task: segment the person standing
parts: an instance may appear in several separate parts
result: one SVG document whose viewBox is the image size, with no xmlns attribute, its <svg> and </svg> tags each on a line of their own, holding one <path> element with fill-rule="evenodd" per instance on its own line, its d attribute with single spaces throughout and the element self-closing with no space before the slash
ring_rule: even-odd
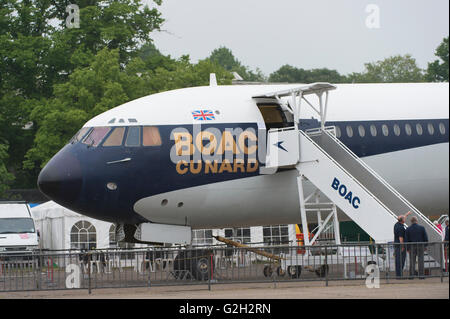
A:
<svg viewBox="0 0 450 319">
<path fill-rule="evenodd" d="M 405 242 L 405 216 L 401 215 L 398 218 L 398 222 L 394 226 L 394 244 L 395 264 L 396 278 L 401 280 L 402 276 L 406 258 L 406 251 L 403 243 Z"/>
<path fill-rule="evenodd" d="M 405 234 L 405 240 L 408 245 L 407 251 L 409 252 L 410 256 L 410 279 L 413 279 L 415 272 L 416 262 L 418 262 L 419 278 L 424 280 L 424 252 L 426 248 L 428 241 L 428 237 L 425 228 L 422 226 L 417 224 L 418 220 L 416 216 L 412 216 L 411 221 L 412 225 L 406 229 Z"/>
<path fill-rule="evenodd" d="M 448 246 L 449 238 L 449 228 L 448 223 L 449 225 L 449 221 L 448 218 L 445 222 L 446 225 L 445 230 L 445 234 L 444 241 L 448 243 L 447 244 Z"/>
<path fill-rule="evenodd" d="M 434 224 L 438 229 L 441 234 L 442 234 L 443 231 L 442 226 L 436 219 L 434 222 Z"/>
</svg>

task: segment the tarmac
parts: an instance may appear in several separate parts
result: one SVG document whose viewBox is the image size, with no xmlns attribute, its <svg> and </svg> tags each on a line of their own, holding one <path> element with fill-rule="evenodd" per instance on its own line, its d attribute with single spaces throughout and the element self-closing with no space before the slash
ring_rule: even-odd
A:
<svg viewBox="0 0 450 319">
<path fill-rule="evenodd" d="M 207 285 L 165 286 L 138 288 L 93 289 L 90 295 L 86 289 L 75 290 L 36 291 L 14 292 L 0 292 L 0 299 L 122 299 L 449 299 L 449 278 L 445 277 L 442 283 L 440 278 L 429 278 L 422 280 L 417 279 L 411 280 L 391 280 L 387 282 L 381 279 L 379 288 L 367 288 L 365 282 L 361 280 L 345 281 L 329 281 L 327 287 L 324 281 L 316 282 L 249 283 L 227 284 L 213 284 L 210 291 Z"/>
</svg>

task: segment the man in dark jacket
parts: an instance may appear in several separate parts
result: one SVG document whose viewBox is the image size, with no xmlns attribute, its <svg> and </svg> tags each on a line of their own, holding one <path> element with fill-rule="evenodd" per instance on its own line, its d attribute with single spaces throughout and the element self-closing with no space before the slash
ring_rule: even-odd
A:
<svg viewBox="0 0 450 319">
<path fill-rule="evenodd" d="M 419 278 L 422 279 L 424 278 L 424 250 L 427 245 L 428 241 L 428 237 L 425 228 L 422 226 L 417 224 L 417 217 L 413 216 L 411 220 L 412 225 L 406 229 L 405 234 L 405 242 L 409 244 L 407 249 L 410 255 L 410 279 L 412 279 L 415 274 L 416 259 L 418 259 Z"/>
<path fill-rule="evenodd" d="M 406 250 L 404 245 L 405 239 L 405 216 L 401 215 L 398 218 L 398 222 L 394 226 L 394 245 L 395 263 L 395 267 L 396 275 L 397 279 L 401 279 L 406 258 Z"/>
<path fill-rule="evenodd" d="M 449 242 L 449 228 L 448 223 L 449 225 L 449 221 L 448 218 L 445 222 L 446 225 L 445 230 L 445 236 L 444 241 Z"/>
</svg>

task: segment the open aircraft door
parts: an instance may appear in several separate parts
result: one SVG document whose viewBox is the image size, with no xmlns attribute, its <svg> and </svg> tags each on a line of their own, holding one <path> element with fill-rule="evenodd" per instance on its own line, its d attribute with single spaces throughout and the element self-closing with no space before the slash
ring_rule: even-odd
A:
<svg viewBox="0 0 450 319">
<path fill-rule="evenodd" d="M 258 101 L 257 104 L 263 116 L 267 132 L 266 141 L 266 156 L 265 167 L 269 169 L 286 168 L 294 168 L 299 162 L 300 142 L 299 138 L 300 120 L 300 104 L 302 100 L 312 106 L 305 96 L 311 94 L 315 94 L 319 97 L 320 108 L 317 112 L 321 118 L 321 125 L 325 124 L 325 118 L 328 96 L 328 91 L 337 88 L 329 83 L 315 83 L 309 85 L 289 90 L 271 93 L 252 97 Z M 325 103 L 322 103 L 322 96 L 324 92 L 326 95 Z M 289 100 L 282 100 L 281 97 L 290 97 Z"/>
</svg>

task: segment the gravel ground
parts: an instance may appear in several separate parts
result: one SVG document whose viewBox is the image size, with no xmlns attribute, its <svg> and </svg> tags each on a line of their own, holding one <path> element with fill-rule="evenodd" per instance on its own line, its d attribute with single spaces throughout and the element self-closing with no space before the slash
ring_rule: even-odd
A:
<svg viewBox="0 0 450 319">
<path fill-rule="evenodd" d="M 211 286 L 210 292 L 207 285 L 177 286 L 154 287 L 148 288 L 96 289 L 89 295 L 87 290 L 70 290 L 48 291 L 16 292 L 0 293 L 0 299 L 18 299 L 23 298 L 56 299 L 95 299 L 100 298 L 105 299 L 375 299 L 449 299 L 449 281 L 447 277 L 442 284 L 439 278 L 428 278 L 424 280 L 391 280 L 387 284 L 383 279 L 380 283 L 380 288 L 367 288 L 364 281 L 330 281 L 327 288 L 324 282 L 296 282 L 252 284 L 216 284 Z"/>
</svg>

